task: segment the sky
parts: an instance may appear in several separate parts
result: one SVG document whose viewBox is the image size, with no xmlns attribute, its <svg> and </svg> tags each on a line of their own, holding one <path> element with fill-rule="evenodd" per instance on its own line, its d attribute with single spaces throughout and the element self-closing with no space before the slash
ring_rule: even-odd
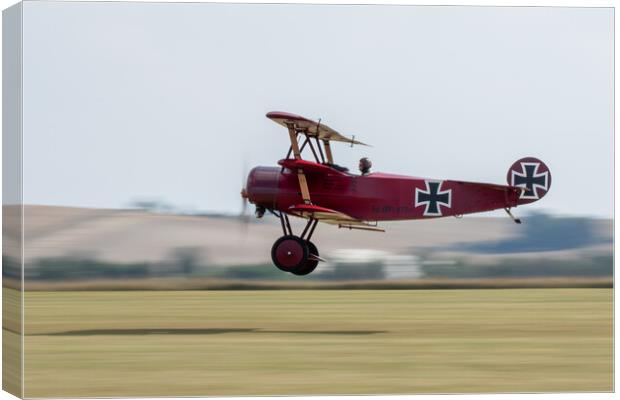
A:
<svg viewBox="0 0 620 400">
<path fill-rule="evenodd" d="M 269 110 L 288 111 L 322 121 L 343 134 L 352 135 L 374 147 L 352 147 L 337 142 L 333 147 L 336 162 L 355 170 L 359 157 L 368 156 L 373 162 L 373 170 L 417 176 L 505 184 L 508 167 L 520 157 L 533 156 L 545 161 L 552 173 L 552 187 L 544 199 L 526 208 L 562 215 L 613 217 L 613 10 L 609 8 L 281 5 L 173 3 L 90 3 L 30 2 L 24 3 L 23 60 L 24 203 L 123 209 L 136 200 L 157 199 L 183 210 L 238 213 L 244 174 L 254 165 L 273 165 L 286 154 L 289 145 L 286 130 L 264 117 Z"/>
</svg>

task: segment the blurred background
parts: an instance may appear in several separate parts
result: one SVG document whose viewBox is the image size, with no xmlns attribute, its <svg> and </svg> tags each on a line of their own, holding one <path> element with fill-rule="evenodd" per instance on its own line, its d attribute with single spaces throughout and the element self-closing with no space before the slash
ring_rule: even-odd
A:
<svg viewBox="0 0 620 400">
<path fill-rule="evenodd" d="M 158 278 L 257 280 L 305 281 L 459 279 L 540 278 L 566 277 L 579 278 L 611 278 L 613 274 L 613 220 L 587 217 L 561 217 L 539 212 L 523 215 L 523 225 L 514 224 L 509 218 L 474 217 L 384 223 L 387 233 L 346 230 L 327 225 L 320 225 L 315 237 L 327 262 L 321 264 L 314 274 L 303 278 L 283 273 L 273 266 L 270 257 L 271 246 L 280 233 L 279 220 L 269 215 L 260 220 L 252 217 L 217 214 L 180 213 L 161 201 L 140 201 L 133 209 L 114 210 L 45 206 L 25 206 L 25 277 L 28 285 L 35 283 L 54 283 L 102 280 L 108 281 L 147 280 Z M 17 276 L 17 264 L 5 258 L 4 277 Z M 301 227 L 304 220 L 293 218 L 293 223 Z M 174 285 L 185 286 L 176 279 Z"/>
</svg>

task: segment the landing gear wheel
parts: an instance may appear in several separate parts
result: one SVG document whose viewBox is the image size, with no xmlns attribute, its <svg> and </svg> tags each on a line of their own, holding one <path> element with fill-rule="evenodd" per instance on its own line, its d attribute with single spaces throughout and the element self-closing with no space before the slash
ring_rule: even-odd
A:
<svg viewBox="0 0 620 400">
<path fill-rule="evenodd" d="M 307 275 L 314 271 L 318 265 L 319 259 L 312 259 L 308 258 L 306 262 L 299 268 L 291 271 L 295 275 L 302 276 Z M 319 253 L 317 247 L 311 241 L 305 241 L 309 249 L 309 255 L 314 255 L 318 257 Z"/>
<path fill-rule="evenodd" d="M 287 272 L 292 272 L 300 269 L 305 265 L 308 260 L 310 250 L 307 242 L 296 236 L 290 235 L 286 235 L 277 240 L 272 247 L 271 254 L 272 260 L 276 267 L 281 270 Z"/>
</svg>

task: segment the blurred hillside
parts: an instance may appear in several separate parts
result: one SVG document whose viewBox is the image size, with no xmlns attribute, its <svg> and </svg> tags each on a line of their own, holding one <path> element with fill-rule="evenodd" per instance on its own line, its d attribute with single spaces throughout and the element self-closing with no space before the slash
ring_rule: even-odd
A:
<svg viewBox="0 0 620 400">
<path fill-rule="evenodd" d="M 260 220 L 253 218 L 247 223 L 236 217 L 201 215 L 179 215 L 141 210 L 113 210 L 39 206 L 26 206 L 24 210 L 26 279 L 35 280 L 118 279 L 153 277 L 211 277 L 237 279 L 300 279 L 280 272 L 270 264 L 270 246 L 281 234 L 279 220 L 267 216 Z M 560 218 L 542 214 L 523 217 L 524 223 L 518 226 L 507 218 L 489 218 L 471 217 L 385 223 L 386 233 L 346 230 L 327 225 L 319 225 L 313 239 L 327 263 L 322 263 L 314 274 L 301 279 L 417 279 L 424 277 L 469 278 L 507 276 L 611 276 L 613 268 L 612 251 L 612 221 L 586 218 Z M 4 276 L 12 276 L 18 267 L 5 257 Z M 303 227 L 304 221 L 292 219 L 294 232 Z M 19 223 L 9 220 L 4 224 Z"/>
</svg>

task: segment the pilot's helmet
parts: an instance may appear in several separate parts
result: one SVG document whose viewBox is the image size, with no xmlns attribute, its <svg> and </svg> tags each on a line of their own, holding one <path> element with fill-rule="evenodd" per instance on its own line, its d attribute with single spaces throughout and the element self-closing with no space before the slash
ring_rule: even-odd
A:
<svg viewBox="0 0 620 400">
<path fill-rule="evenodd" d="M 359 170 L 363 173 L 367 173 L 369 172 L 371 167 L 372 167 L 372 163 L 369 158 L 365 157 L 363 158 L 361 158 L 359 162 Z"/>
</svg>

